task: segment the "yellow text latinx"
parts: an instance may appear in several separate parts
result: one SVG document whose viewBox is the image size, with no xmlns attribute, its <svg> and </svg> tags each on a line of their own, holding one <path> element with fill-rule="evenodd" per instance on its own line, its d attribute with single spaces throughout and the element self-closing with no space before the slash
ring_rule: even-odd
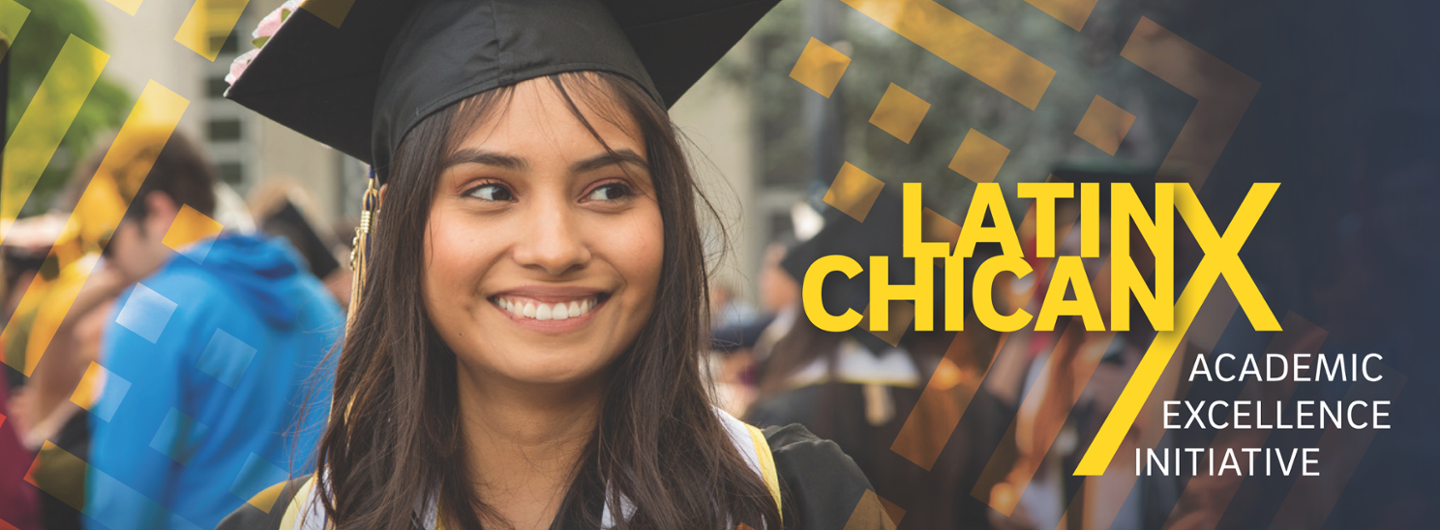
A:
<svg viewBox="0 0 1440 530">
<path fill-rule="evenodd" d="M 922 241 L 921 183 L 904 183 L 902 232 L 904 257 L 914 259 L 914 285 L 890 285 L 889 257 L 869 256 L 869 304 L 871 331 L 887 331 L 889 301 L 905 300 L 913 302 L 916 331 L 934 331 L 934 259 L 945 259 L 945 331 L 964 330 L 965 263 L 979 243 L 998 243 L 1003 253 L 981 262 L 973 278 L 972 299 L 975 315 L 985 327 L 1004 332 L 1019 330 L 1034 321 L 1036 330 L 1053 330 L 1060 316 L 1078 317 L 1088 332 L 1107 329 L 1081 258 L 1100 258 L 1100 183 L 1079 183 L 1081 245 L 1079 256 L 1056 256 L 1056 200 L 1076 198 L 1074 182 L 1019 183 L 1017 196 L 1035 201 L 1035 258 L 1054 258 L 1054 270 L 1037 317 L 1021 307 L 1005 315 L 995 306 L 992 290 L 1001 273 L 1023 278 L 1034 272 L 1025 257 L 998 183 L 979 183 L 952 252 L 948 243 Z M 1110 330 L 1128 331 L 1132 296 L 1155 330 L 1168 332 L 1175 328 L 1174 244 L 1177 211 L 1204 254 L 1189 281 L 1207 294 L 1222 275 L 1256 331 L 1279 331 L 1281 327 L 1237 254 L 1277 190 L 1279 183 L 1254 183 L 1223 233 L 1218 231 L 1188 183 L 1155 183 L 1155 212 L 1152 216 L 1129 182 L 1110 184 Z M 820 295 L 823 283 L 834 272 L 852 278 L 866 269 L 852 257 L 831 254 L 812 262 L 802 282 L 802 300 L 807 317 L 820 329 L 833 332 L 847 331 L 860 323 L 862 315 L 851 308 L 838 315 L 827 312 Z M 1153 290 L 1130 255 L 1132 226 L 1154 256 Z M 983 226 L 987 213 L 994 226 Z M 1067 299 L 1067 292 L 1073 289 L 1075 299 Z"/>
</svg>

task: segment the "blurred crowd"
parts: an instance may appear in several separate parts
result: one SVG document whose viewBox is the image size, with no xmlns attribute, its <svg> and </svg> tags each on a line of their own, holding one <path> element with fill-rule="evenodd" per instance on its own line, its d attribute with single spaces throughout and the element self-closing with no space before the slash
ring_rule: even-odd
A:
<svg viewBox="0 0 1440 530">
<path fill-rule="evenodd" d="M 247 201 L 216 178 L 214 167 L 194 143 L 181 134 L 162 131 L 101 142 L 49 212 L 5 224 L 0 318 L 7 322 L 0 339 L 7 374 L 0 385 L 0 519 L 19 529 L 210 527 L 263 488 L 306 469 L 329 406 L 328 357 L 342 335 L 350 285 L 348 250 L 326 223 L 315 221 L 303 188 L 280 180 L 259 185 Z"/>
</svg>

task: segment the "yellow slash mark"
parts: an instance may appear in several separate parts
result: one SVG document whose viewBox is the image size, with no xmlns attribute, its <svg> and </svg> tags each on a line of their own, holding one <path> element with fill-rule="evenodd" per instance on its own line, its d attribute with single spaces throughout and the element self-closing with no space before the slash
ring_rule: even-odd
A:
<svg viewBox="0 0 1440 530">
<path fill-rule="evenodd" d="M 1238 259 L 1238 251 L 1278 188 L 1278 183 L 1258 183 L 1253 186 L 1222 236 L 1198 227 L 1212 226 L 1206 218 L 1203 223 L 1196 221 L 1204 214 L 1192 190 L 1187 187 L 1177 188 L 1176 207 L 1206 252 L 1176 304 L 1174 330 L 1158 333 L 1078 466 L 1075 474 L 1091 476 L 1103 474 L 1171 358 L 1211 290 L 1222 276 L 1229 276 L 1227 283 L 1235 292 L 1236 297 L 1257 331 L 1280 331 L 1280 325 L 1264 307 L 1264 301 Z"/>
<path fill-rule="evenodd" d="M 56 475 L 55 470 L 84 470 L 88 472 L 89 465 L 82 459 L 46 440 L 37 454 L 25 477 L 26 481 L 80 512 L 85 508 L 83 487 Z M 42 460 L 48 465 L 42 466 Z"/>
<path fill-rule="evenodd" d="M 355 3 L 355 0 L 308 0 L 302 5 L 302 9 L 310 12 L 335 27 L 339 28 Z"/>
<path fill-rule="evenodd" d="M 848 5 L 1034 111 L 1056 71 L 971 22 L 933 0 L 842 0 Z"/>
<path fill-rule="evenodd" d="M 885 530 L 895 530 L 895 524 L 881 499 L 874 491 L 866 490 L 857 503 L 850 517 L 844 526 L 842 530 L 867 530 L 879 528 Z"/>
<path fill-rule="evenodd" d="M 19 31 L 28 17 L 30 10 L 24 6 L 17 3 L 13 0 L 0 0 L 0 59 L 4 58 Z"/>
<path fill-rule="evenodd" d="M 1025 0 L 1030 4 L 1060 21 L 1077 31 L 1081 30 L 1099 0 Z"/>
<path fill-rule="evenodd" d="M 196 0 L 176 35 L 174 40 L 209 60 L 215 61 L 224 42 L 229 36 L 238 22 L 249 0 Z"/>
<path fill-rule="evenodd" d="M 98 79 L 109 58 L 107 54 L 72 34 L 67 40 L 14 129 L 4 148 L 5 158 L 2 195 L 0 195 L 0 218 L 14 220 L 24 205 Z M 0 242 L 4 239 L 7 228 L 0 228 Z"/>
<path fill-rule="evenodd" d="M 72 225 L 116 226 L 130 204 L 115 193 L 113 175 L 121 173 L 147 175 L 160 151 L 178 124 L 190 101 L 154 81 L 150 80 L 96 172 L 78 202 L 68 222 Z M 14 315 L 37 311 L 36 321 L 52 322 L 54 325 L 34 325 L 30 331 L 25 366 L 15 367 L 30 376 L 57 330 L 58 325 L 74 303 L 79 290 L 93 270 L 94 260 L 83 259 L 83 254 L 69 253 L 60 245 L 55 245 L 45 262 L 63 273 L 55 282 L 32 281 L 21 300 Z M 19 331 L 19 326 L 7 325 L 0 334 L 0 344 L 9 344 L 9 335 Z M 84 249 L 89 253 L 100 249 Z"/>
<path fill-rule="evenodd" d="M 135 15 L 143 0 L 106 0 L 110 3 L 124 12 L 132 16 Z"/>
<path fill-rule="evenodd" d="M 1149 19 L 1143 16 L 1121 52 L 1121 56 L 1198 100 L 1193 110 L 1160 167 L 1159 174 L 1183 175 L 1194 187 L 1199 187 L 1208 176 L 1260 87 L 1259 82 Z"/>
<path fill-rule="evenodd" d="M 1172 331 L 1158 332 L 1091 445 L 1077 468 L 1075 475 L 1102 475 L 1119 447 L 1121 440 L 1129 429 L 1177 348 L 1200 308 L 1200 303 L 1208 294 L 1213 282 L 1200 282 L 1192 280 L 1183 292 L 1176 308 L 1176 326 Z"/>
</svg>

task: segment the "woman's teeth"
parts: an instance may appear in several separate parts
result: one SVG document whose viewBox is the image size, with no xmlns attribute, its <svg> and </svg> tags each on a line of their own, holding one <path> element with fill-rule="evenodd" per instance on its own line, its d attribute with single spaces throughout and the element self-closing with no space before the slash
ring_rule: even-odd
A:
<svg viewBox="0 0 1440 530">
<path fill-rule="evenodd" d="M 505 298 L 501 297 L 495 299 L 496 305 L 513 315 L 525 318 L 544 321 L 549 320 L 565 320 L 582 316 L 588 313 L 596 304 L 595 298 L 555 303 L 541 303 L 533 300 Z"/>
</svg>

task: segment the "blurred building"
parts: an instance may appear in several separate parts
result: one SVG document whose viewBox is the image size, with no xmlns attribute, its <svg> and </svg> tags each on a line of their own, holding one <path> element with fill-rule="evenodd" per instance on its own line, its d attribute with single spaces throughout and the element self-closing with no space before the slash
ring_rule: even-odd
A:
<svg viewBox="0 0 1440 530">
<path fill-rule="evenodd" d="M 181 131 L 202 142 L 217 165 L 221 178 L 243 195 L 265 178 L 283 177 L 300 183 L 314 197 L 317 217 L 328 220 L 357 216 L 365 168 L 358 162 L 222 98 L 227 85 L 224 78 L 235 56 L 253 49 L 251 33 L 263 16 L 278 7 L 284 0 L 198 0 L 175 2 L 143 2 L 133 17 L 105 0 L 86 0 L 108 35 L 107 53 L 111 56 L 104 73 L 135 95 L 152 79 L 188 99 L 190 104 L 181 123 Z M 219 54 L 212 62 L 174 39 L 193 7 L 204 20 L 199 26 L 212 46 L 219 46 Z M 228 24 L 238 9 L 241 15 L 235 25 Z"/>
<path fill-rule="evenodd" d="M 707 226 L 707 253 L 712 259 L 712 272 L 719 279 L 736 289 L 738 297 L 754 301 L 755 297 L 753 282 L 764 248 L 777 229 L 789 230 L 788 209 L 803 196 L 799 191 L 769 185 L 757 176 L 761 171 L 756 142 L 756 128 L 749 87 L 728 78 L 719 70 L 712 70 L 673 106 L 670 113 L 688 144 L 697 180 L 718 213 L 718 222 L 723 224 L 729 240 L 729 249 L 723 248 L 714 226 Z M 748 41 L 742 41 L 726 60 L 745 58 Z M 708 220 L 702 204 L 702 223 Z M 724 257 L 717 264 L 713 260 L 718 257 Z"/>
</svg>

